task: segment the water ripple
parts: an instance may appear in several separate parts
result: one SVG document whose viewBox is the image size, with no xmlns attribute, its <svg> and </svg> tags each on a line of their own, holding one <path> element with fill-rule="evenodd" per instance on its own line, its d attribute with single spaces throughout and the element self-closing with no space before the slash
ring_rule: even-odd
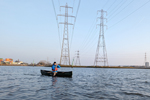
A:
<svg viewBox="0 0 150 100">
<path fill-rule="evenodd" d="M 23 100 L 21 99 L 30 100 L 42 100 L 40 99 L 49 100 L 60 100 L 58 99 L 65 100 L 97 100 L 101 99 L 108 100 L 129 100 L 133 99 L 140 100 L 149 100 L 150 98 L 150 78 L 149 80 L 150 75 L 149 70 L 145 69 L 139 70 L 141 69 L 106 69 L 100 68 L 102 69 L 95 68 L 97 69 L 91 68 L 64 68 L 58 69 L 64 71 L 68 70 L 72 70 L 73 72 L 73 77 L 71 78 L 51 77 L 45 76 L 41 76 L 40 71 L 40 69 L 50 70 L 50 68 L 46 67 L 14 67 L 16 66 L 5 67 L 1 66 L 0 69 L 0 99 L 5 100 Z"/>
</svg>

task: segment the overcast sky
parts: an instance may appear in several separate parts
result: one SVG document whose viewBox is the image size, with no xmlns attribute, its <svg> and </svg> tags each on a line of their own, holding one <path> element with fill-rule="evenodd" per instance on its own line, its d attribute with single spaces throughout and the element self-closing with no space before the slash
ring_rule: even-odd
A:
<svg viewBox="0 0 150 100">
<path fill-rule="evenodd" d="M 60 60 L 61 49 L 60 46 L 62 42 L 63 30 L 63 25 L 59 25 L 60 38 L 59 42 L 58 28 L 55 13 L 56 10 L 56 15 L 65 13 L 63 8 L 60 12 L 59 6 L 65 6 L 67 2 L 68 6 L 74 7 L 73 12 L 69 9 L 69 15 L 77 15 L 74 30 L 69 25 L 69 36 L 71 60 L 75 55 L 75 51 L 80 50 L 80 59 L 82 65 L 93 65 L 98 41 L 99 28 L 95 26 L 100 22 L 95 20 L 99 17 L 101 13 L 97 14 L 97 10 L 103 10 L 107 11 L 107 23 L 105 23 L 108 27 L 108 29 L 105 28 L 105 40 L 107 52 L 108 57 L 109 65 L 143 65 L 144 61 L 145 51 L 147 54 L 147 61 L 150 61 L 150 0 L 81 0 L 79 9 L 77 14 L 77 8 L 80 0 L 53 0 L 54 2 L 55 12 L 52 3 L 52 0 L 0 0 L 0 58 L 12 58 L 15 60 L 19 59 L 19 60 L 30 63 L 34 61 L 36 63 L 42 60 L 47 60 L 51 62 L 55 61 L 59 62 Z M 65 18 L 61 17 L 58 17 L 58 22 L 63 22 Z M 74 19 L 69 19 L 69 23 L 74 23 Z M 73 33 L 73 39 L 71 37 Z"/>
</svg>

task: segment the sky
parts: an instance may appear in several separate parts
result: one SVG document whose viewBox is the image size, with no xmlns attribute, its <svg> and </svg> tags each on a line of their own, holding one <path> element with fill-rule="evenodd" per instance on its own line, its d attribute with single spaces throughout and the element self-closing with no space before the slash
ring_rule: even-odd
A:
<svg viewBox="0 0 150 100">
<path fill-rule="evenodd" d="M 76 55 L 76 51 L 79 50 L 80 52 L 80 59 L 81 65 L 93 65 L 95 57 L 98 40 L 99 32 L 99 27 L 96 26 L 101 22 L 96 18 L 101 16 L 99 12 L 97 15 L 97 11 L 102 9 L 108 13 L 104 15 L 108 22 L 104 21 L 104 23 L 109 27 L 104 31 L 105 37 L 105 42 L 107 51 L 108 63 L 110 66 L 117 65 L 144 65 L 145 51 L 147 55 L 147 61 L 150 61 L 150 24 L 150 0 L 81 0 L 79 7 L 79 0 L 52 0 L 33 0 L 0 0 L 0 58 L 11 58 L 15 60 L 20 60 L 29 63 L 33 62 L 37 63 L 42 60 L 47 60 L 52 63 L 55 61 L 59 63 L 60 62 L 61 48 L 63 36 L 63 32 L 64 26 L 62 25 L 57 26 L 59 22 L 64 22 L 64 17 L 58 17 L 58 20 L 55 19 L 58 14 L 64 14 L 66 11 L 62 7 L 60 11 L 60 6 L 65 6 L 66 4 L 71 7 L 73 7 L 73 13 L 71 9 L 68 10 L 69 15 L 76 16 L 76 20 L 74 23 L 74 18 L 69 18 L 67 21 L 74 24 L 74 30 L 72 26 L 68 26 L 70 50 L 70 56 L 71 62 Z M 54 6 L 52 5 L 54 1 Z"/>
</svg>

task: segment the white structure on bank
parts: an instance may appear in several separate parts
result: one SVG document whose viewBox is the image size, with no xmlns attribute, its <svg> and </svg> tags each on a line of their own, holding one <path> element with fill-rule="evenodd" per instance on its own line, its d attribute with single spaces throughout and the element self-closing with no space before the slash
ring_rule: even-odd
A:
<svg viewBox="0 0 150 100">
<path fill-rule="evenodd" d="M 148 68 L 149 66 L 149 62 L 145 62 L 145 67 Z"/>
<path fill-rule="evenodd" d="M 149 66 L 149 62 L 147 62 L 147 57 L 145 52 L 145 68 L 148 68 Z"/>
</svg>

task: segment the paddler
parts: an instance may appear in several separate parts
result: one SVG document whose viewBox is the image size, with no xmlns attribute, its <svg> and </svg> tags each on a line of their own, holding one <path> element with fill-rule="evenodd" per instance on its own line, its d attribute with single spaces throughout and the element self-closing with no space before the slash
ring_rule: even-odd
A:
<svg viewBox="0 0 150 100">
<path fill-rule="evenodd" d="M 54 73 L 54 77 L 55 76 L 58 70 L 58 68 L 59 68 L 61 67 L 57 64 L 56 63 L 55 61 L 52 66 L 52 72 Z"/>
</svg>

